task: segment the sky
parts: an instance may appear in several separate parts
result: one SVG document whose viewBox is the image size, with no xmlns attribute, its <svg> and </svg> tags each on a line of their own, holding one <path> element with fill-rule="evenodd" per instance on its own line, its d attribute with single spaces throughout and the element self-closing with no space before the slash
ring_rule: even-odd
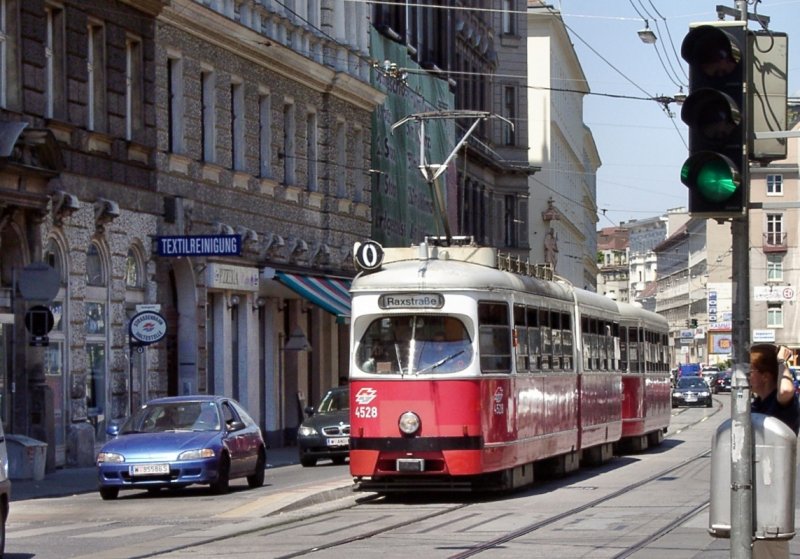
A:
<svg viewBox="0 0 800 559">
<path fill-rule="evenodd" d="M 597 174 L 598 229 L 618 225 L 622 222 L 659 216 L 669 209 L 688 206 L 688 191 L 679 180 L 679 171 L 687 156 L 688 131 L 680 116 L 680 105 L 671 102 L 668 106 L 672 119 L 658 102 L 638 98 L 671 97 L 680 92 L 679 85 L 684 83 L 683 94 L 688 93 L 688 69 L 679 52 L 690 23 L 716 20 L 716 5 L 735 7 L 735 0 L 552 0 L 553 6 L 561 11 L 592 94 L 584 97 L 584 122 L 592 131 L 602 164 Z M 800 0 L 762 0 L 755 7 L 759 15 L 770 17 L 769 30 L 789 33 L 788 90 L 790 97 L 800 98 Z M 646 27 L 644 19 L 657 37 L 656 46 L 643 43 L 636 32 Z M 753 14 L 754 6 L 750 0 L 748 11 Z M 757 28 L 757 23 L 751 20 L 749 27 Z"/>
</svg>

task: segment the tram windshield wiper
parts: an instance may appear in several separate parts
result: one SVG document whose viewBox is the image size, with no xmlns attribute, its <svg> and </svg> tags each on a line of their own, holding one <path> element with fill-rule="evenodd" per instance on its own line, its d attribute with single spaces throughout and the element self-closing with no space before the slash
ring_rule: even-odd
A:
<svg viewBox="0 0 800 559">
<path fill-rule="evenodd" d="M 464 353 L 466 351 L 463 349 L 449 355 L 430 365 L 416 371 L 416 374 L 424 373 L 425 372 L 439 367 L 447 362 Z"/>
</svg>

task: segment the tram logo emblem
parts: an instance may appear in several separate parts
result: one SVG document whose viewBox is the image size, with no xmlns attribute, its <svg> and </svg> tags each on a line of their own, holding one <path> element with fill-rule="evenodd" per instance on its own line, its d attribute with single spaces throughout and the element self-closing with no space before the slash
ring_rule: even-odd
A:
<svg viewBox="0 0 800 559">
<path fill-rule="evenodd" d="M 369 387 L 364 387 L 359 390 L 355 396 L 356 403 L 360 405 L 366 405 L 373 401 L 377 395 L 377 390 Z"/>
<path fill-rule="evenodd" d="M 494 394 L 494 403 L 493 410 L 495 415 L 502 415 L 504 412 L 504 407 L 503 400 L 504 392 L 502 387 L 497 387 Z"/>
</svg>

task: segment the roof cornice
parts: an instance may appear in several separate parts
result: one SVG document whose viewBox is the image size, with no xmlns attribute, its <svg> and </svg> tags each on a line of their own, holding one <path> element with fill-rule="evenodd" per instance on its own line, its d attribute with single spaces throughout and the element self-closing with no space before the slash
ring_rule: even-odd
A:
<svg viewBox="0 0 800 559">
<path fill-rule="evenodd" d="M 386 94 L 344 72 L 337 71 L 311 60 L 284 46 L 192 0 L 172 0 L 159 16 L 159 21 L 187 32 L 203 40 L 232 52 L 254 63 L 277 73 L 304 86 L 322 93 L 328 93 L 362 109 L 370 112 L 383 102 Z"/>
</svg>

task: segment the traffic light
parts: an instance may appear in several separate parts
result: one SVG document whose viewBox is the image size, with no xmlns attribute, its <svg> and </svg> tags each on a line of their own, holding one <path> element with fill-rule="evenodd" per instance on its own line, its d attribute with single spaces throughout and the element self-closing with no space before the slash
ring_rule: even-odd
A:
<svg viewBox="0 0 800 559">
<path fill-rule="evenodd" d="M 691 319 L 691 328 L 692 328 L 696 329 L 698 326 L 698 320 L 696 319 Z"/>
<path fill-rule="evenodd" d="M 742 21 L 719 21 L 692 25 L 681 46 L 681 55 L 689 64 L 689 92 L 681 111 L 681 118 L 689 126 L 689 156 L 681 170 L 681 181 L 689 188 L 689 212 L 695 216 L 711 218 L 729 218 L 743 215 L 747 204 L 746 187 L 748 174 L 746 100 L 746 85 L 748 81 L 747 30 Z"/>
</svg>

